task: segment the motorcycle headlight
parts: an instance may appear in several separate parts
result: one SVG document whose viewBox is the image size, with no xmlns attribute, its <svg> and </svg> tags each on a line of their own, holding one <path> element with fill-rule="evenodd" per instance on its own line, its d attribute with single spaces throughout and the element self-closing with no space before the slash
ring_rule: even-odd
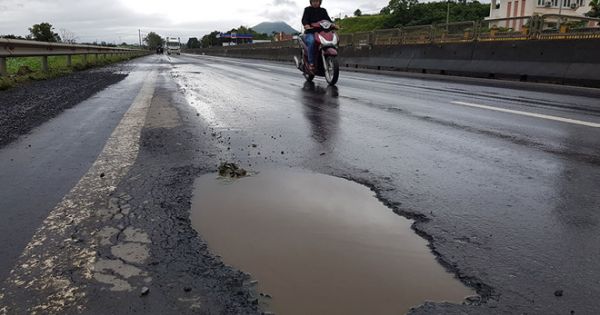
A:
<svg viewBox="0 0 600 315">
<path fill-rule="evenodd" d="M 325 20 L 320 23 L 321 28 L 325 29 L 329 29 L 331 27 L 332 23 L 328 21 Z"/>
</svg>

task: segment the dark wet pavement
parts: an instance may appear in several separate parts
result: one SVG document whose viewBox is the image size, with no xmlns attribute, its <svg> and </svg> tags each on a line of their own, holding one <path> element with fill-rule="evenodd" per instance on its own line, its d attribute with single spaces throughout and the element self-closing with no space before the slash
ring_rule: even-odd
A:
<svg viewBox="0 0 600 315">
<path fill-rule="evenodd" d="M 223 262 L 251 274 L 263 296 L 261 303 L 265 308 L 279 314 L 404 314 L 412 307 L 430 301 L 462 303 L 465 297 L 475 295 L 441 266 L 427 247 L 427 242 L 411 230 L 412 221 L 399 216 L 383 205 L 368 188 L 344 179 L 297 170 L 269 170 L 238 179 L 223 178 L 211 173 L 196 180 L 191 213 L 192 224 L 214 253 L 222 257 Z"/>
<path fill-rule="evenodd" d="M 273 165 L 299 167 L 355 180 L 374 187 L 382 199 L 400 213 L 430 219 L 416 224 L 415 228 L 432 239 L 435 251 L 447 265 L 491 300 L 489 304 L 492 308 L 510 312 L 561 312 L 592 313 L 600 308 L 594 297 L 600 294 L 600 277 L 596 272 L 600 255 L 600 236 L 598 204 L 600 191 L 595 183 L 600 179 L 599 128 L 458 105 L 452 102 L 466 102 L 595 123 L 600 122 L 598 98 L 500 88 L 343 72 L 338 86 L 333 88 L 320 81 L 313 84 L 306 83 L 291 66 L 281 64 L 208 57 L 184 56 L 173 60 L 175 80 L 181 85 L 187 100 L 209 126 L 220 149 L 218 156 L 222 161 L 234 161 L 246 166 L 267 168 Z M 554 295 L 555 290 L 564 290 L 562 298 Z"/>
<path fill-rule="evenodd" d="M 101 286 L 90 286 L 91 313 L 102 314 L 108 304 L 115 313 L 123 310 L 192 313 L 204 307 L 207 312 L 251 313 L 251 296 L 236 279 L 241 275 L 224 267 L 197 245 L 201 245 L 185 218 L 193 180 L 199 174 L 214 172 L 220 162 L 234 162 L 248 169 L 297 168 L 353 180 L 374 189 L 379 199 L 397 213 L 416 220 L 412 228 L 431 243 L 432 250 L 442 265 L 483 296 L 483 305 L 431 304 L 413 312 L 486 314 L 495 313 L 594 314 L 600 312 L 600 275 L 596 272 L 600 258 L 600 188 L 599 128 L 463 105 L 468 103 L 593 123 L 600 123 L 598 91 L 571 89 L 539 85 L 536 91 L 460 83 L 342 72 L 337 88 L 328 87 L 322 80 L 310 85 L 288 64 L 194 56 L 148 56 L 141 70 L 161 69 L 154 100 L 165 112 L 180 111 L 175 123 L 165 123 L 163 115 L 155 115 L 155 130 L 147 126 L 140 141 L 142 150 L 132 172 L 119 189 L 133 197 L 132 207 L 144 214 L 137 227 L 153 231 L 150 263 L 145 267 L 154 279 L 148 299 L 139 299 L 137 292 L 118 296 L 107 295 Z M 10 165 L 11 156 L 29 148 L 22 138 L 0 150 L 4 174 L 24 174 L 0 179 L 12 207 L 2 213 L 19 214 L 19 209 L 36 209 L 30 220 L 22 218 L 22 225 L 2 223 L 2 239 L 13 238 L 25 244 L 46 214 L 91 162 L 122 112 L 121 101 L 104 101 L 114 106 L 115 114 L 95 125 L 67 112 L 55 118 L 73 126 L 47 128 L 52 122 L 32 131 L 29 139 L 48 139 L 48 147 L 33 145 L 35 160 Z M 134 98 L 139 88 L 119 92 L 116 84 L 103 92 L 122 100 Z M 77 161 L 82 165 L 69 176 L 53 177 L 53 172 L 67 169 Z M 61 131 L 71 134 L 72 143 L 86 143 L 67 151 Z M 59 142 L 65 156 L 79 157 L 72 160 L 54 152 L 53 138 Z M 1 250 L 8 250 L 15 242 L 4 242 Z M 46 187 L 41 196 L 36 187 Z"/>
<path fill-rule="evenodd" d="M 32 130 L 30 134 L 21 137 L 0 150 L 0 209 L 2 217 L 0 221 L 0 238 L 3 244 L 0 248 L 0 280 L 8 275 L 16 260 L 50 211 L 80 179 L 94 162 L 106 141 L 135 97 L 135 93 L 142 83 L 139 73 L 112 86 L 110 90 L 96 94 L 72 108 L 67 110 L 57 117 Z M 7 107 L 14 104 L 0 104 Z"/>
</svg>

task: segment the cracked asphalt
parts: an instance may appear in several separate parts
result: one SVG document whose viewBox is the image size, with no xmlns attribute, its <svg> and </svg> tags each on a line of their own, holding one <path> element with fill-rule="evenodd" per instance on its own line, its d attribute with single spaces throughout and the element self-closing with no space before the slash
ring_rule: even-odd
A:
<svg viewBox="0 0 600 315">
<path fill-rule="evenodd" d="M 220 162 L 234 162 L 251 171 L 281 168 L 302 169 L 349 179 L 370 187 L 391 211 L 416 220 L 413 229 L 428 241 L 439 262 L 482 297 L 455 304 L 428 302 L 411 310 L 415 314 L 448 313 L 453 314 L 594 314 L 600 312 L 600 274 L 596 273 L 600 259 L 599 203 L 600 155 L 599 139 L 600 107 L 597 90 L 536 85 L 536 89 L 517 89 L 518 84 L 476 84 L 343 72 L 338 87 L 329 87 L 321 80 L 309 85 L 289 64 L 187 55 L 174 57 L 150 56 L 131 61 L 116 73 L 128 75 L 109 86 L 91 89 L 95 94 L 39 126 L 18 132 L 0 151 L 0 210 L 5 218 L 0 225 L 2 237 L 0 275 L 0 314 L 104 314 L 108 313 L 189 314 L 260 314 L 260 296 L 249 275 L 223 264 L 191 227 L 189 213 L 193 182 L 199 175 L 215 172 Z M 48 103 L 61 104 L 59 96 L 52 96 L 52 81 L 47 83 Z M 19 91 L 1 91 L 2 108 L 7 106 L 6 93 L 26 93 L 28 86 Z"/>
</svg>

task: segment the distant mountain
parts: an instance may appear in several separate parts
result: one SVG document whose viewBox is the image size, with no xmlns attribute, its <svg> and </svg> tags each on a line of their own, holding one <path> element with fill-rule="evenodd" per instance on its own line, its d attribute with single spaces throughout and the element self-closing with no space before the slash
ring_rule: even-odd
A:
<svg viewBox="0 0 600 315">
<path fill-rule="evenodd" d="M 264 33 L 270 35 L 273 33 L 278 33 L 282 32 L 288 34 L 295 34 L 299 32 L 293 28 L 285 22 L 279 21 L 281 22 L 264 22 L 252 27 L 253 30 L 260 34 Z"/>
</svg>

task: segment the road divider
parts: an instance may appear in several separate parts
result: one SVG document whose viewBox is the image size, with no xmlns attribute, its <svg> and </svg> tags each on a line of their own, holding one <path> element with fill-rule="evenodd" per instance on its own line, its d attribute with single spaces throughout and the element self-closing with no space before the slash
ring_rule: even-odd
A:
<svg viewBox="0 0 600 315">
<path fill-rule="evenodd" d="M 600 39 L 566 39 L 562 40 L 535 40 L 521 41 L 515 40 L 456 43 L 352 46 L 339 47 L 339 65 L 349 68 L 396 71 L 465 76 L 482 78 L 555 83 L 594 87 L 600 87 L 600 60 L 597 56 L 597 49 L 600 44 Z M 228 57 L 292 62 L 294 55 L 299 55 L 299 48 L 291 44 L 279 46 L 264 46 L 258 44 L 236 47 L 215 47 L 203 49 L 190 49 L 185 52 L 196 54 Z"/>
</svg>

